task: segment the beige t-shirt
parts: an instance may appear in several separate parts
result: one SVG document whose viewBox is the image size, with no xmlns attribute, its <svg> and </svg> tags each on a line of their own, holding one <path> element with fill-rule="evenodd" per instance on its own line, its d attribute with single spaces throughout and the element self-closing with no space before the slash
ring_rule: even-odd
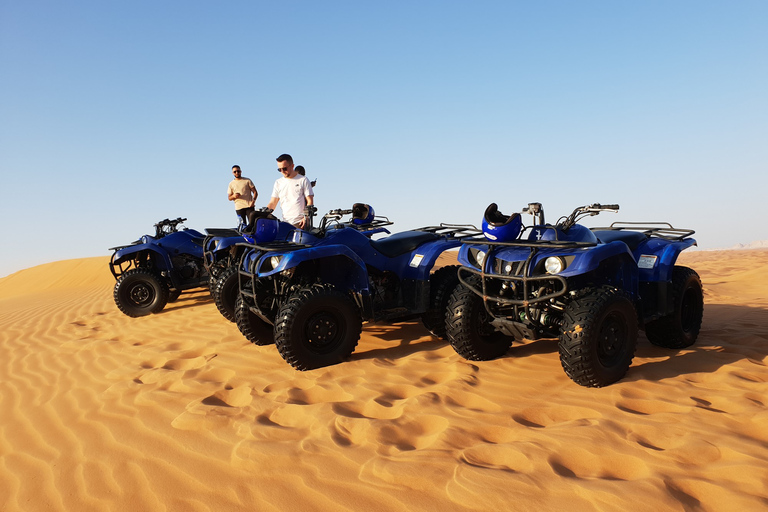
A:
<svg viewBox="0 0 768 512">
<path fill-rule="evenodd" d="M 251 206 L 251 202 L 253 199 L 251 188 L 255 188 L 253 182 L 248 178 L 244 177 L 238 180 L 234 179 L 229 183 L 228 190 L 228 195 L 232 193 L 240 193 L 241 197 L 234 200 L 236 211 Z"/>
</svg>

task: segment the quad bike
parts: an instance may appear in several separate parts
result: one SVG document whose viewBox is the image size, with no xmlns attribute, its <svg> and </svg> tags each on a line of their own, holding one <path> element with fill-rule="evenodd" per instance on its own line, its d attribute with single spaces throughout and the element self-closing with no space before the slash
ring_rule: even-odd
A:
<svg viewBox="0 0 768 512">
<path fill-rule="evenodd" d="M 218 228 L 207 228 L 205 238 L 203 242 L 203 259 L 204 265 L 209 274 L 209 288 L 215 304 L 220 313 L 228 320 L 234 322 L 235 318 L 234 314 L 235 304 L 238 293 L 238 283 L 237 264 L 245 247 L 240 243 L 254 241 L 256 223 L 258 219 L 269 219 L 278 222 L 277 226 L 278 232 L 274 235 L 275 239 L 284 240 L 296 228 L 290 224 L 278 221 L 272 214 L 272 210 L 268 208 L 262 208 L 251 213 L 248 224 L 241 222 L 236 229 Z"/>
<path fill-rule="evenodd" d="M 281 356 L 296 369 L 307 370 L 339 363 L 352 354 L 359 340 L 363 321 L 398 321 L 420 317 L 427 328 L 437 336 L 445 336 L 444 313 L 450 291 L 458 284 L 457 266 L 448 266 L 431 272 L 438 257 L 447 250 L 458 247 L 463 237 L 479 235 L 480 231 L 473 226 L 444 224 L 394 234 L 378 240 L 371 239 L 373 234 L 390 232 L 383 227 L 392 223 L 385 217 L 378 217 L 369 205 L 358 203 L 350 210 L 333 210 L 324 217 L 318 230 L 295 230 L 292 240 L 249 244 L 238 265 L 240 293 L 236 306 L 236 322 L 242 333 L 256 345 L 275 343 Z M 341 222 L 342 217 L 350 214 L 351 221 Z"/>
<path fill-rule="evenodd" d="M 116 304 L 123 313 L 131 317 L 140 317 L 161 311 L 167 303 L 175 301 L 183 291 L 208 286 L 209 276 L 203 262 L 203 246 L 204 235 L 194 229 L 178 228 L 187 218 L 178 218 L 174 220 L 165 219 L 155 224 L 155 235 L 145 235 L 128 245 L 109 248 L 114 252 L 109 263 L 111 271 L 116 280 L 113 295 Z"/>
<path fill-rule="evenodd" d="M 486 210 L 483 221 L 484 238 L 466 239 L 459 252 L 459 284 L 449 299 L 446 317 L 448 339 L 457 353 L 470 360 L 487 360 L 501 357 L 511 348 L 512 340 L 558 338 L 560 359 L 564 372 L 578 384 L 590 387 L 604 386 L 620 380 L 629 369 L 636 348 L 638 329 L 644 330 L 649 341 L 657 346 L 678 349 L 694 344 L 700 329 L 703 312 L 703 294 L 700 278 L 693 269 L 675 265 L 680 252 L 696 244 L 690 229 L 678 229 L 667 223 L 614 223 L 608 228 L 588 228 L 578 223 L 581 218 L 619 209 L 619 205 L 594 204 L 577 208 L 554 225 L 546 223 L 541 203 L 531 203 L 521 212 L 533 215 L 533 225 L 523 226 L 521 214 L 503 215 L 493 203 Z"/>
</svg>

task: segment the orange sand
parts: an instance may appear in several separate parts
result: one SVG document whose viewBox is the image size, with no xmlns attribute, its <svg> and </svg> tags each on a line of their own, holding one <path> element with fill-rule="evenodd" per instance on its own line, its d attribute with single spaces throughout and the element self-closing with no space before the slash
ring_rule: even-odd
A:
<svg viewBox="0 0 768 512">
<path fill-rule="evenodd" d="M 429 336 L 419 322 L 365 326 L 356 354 L 345 364 L 304 373 L 292 370 L 271 346 L 259 347 L 246 342 L 234 325 L 222 318 L 206 293 L 186 294 L 159 314 L 134 320 L 120 313 L 112 301 L 113 279 L 104 258 L 63 261 L 18 272 L 0 280 L 0 511 L 231 511 L 567 510 L 571 511 L 768 510 L 768 250 L 684 253 L 680 261 L 700 272 L 705 288 L 704 325 L 696 346 L 677 352 L 654 347 L 641 335 L 636 358 L 625 380 L 603 389 L 585 389 L 568 380 L 559 364 L 556 342 L 539 341 L 516 345 L 503 359 L 475 364 L 459 357 L 447 344 Z"/>
</svg>

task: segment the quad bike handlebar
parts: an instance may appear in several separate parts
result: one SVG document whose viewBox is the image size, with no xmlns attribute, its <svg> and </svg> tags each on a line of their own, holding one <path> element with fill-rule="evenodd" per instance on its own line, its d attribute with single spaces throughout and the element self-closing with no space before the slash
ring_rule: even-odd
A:
<svg viewBox="0 0 768 512">
<path fill-rule="evenodd" d="M 560 218 L 555 226 L 563 231 L 566 231 L 578 222 L 583 217 L 596 215 L 604 211 L 618 212 L 620 208 L 618 204 L 606 204 L 594 203 L 590 205 L 577 207 L 569 216 Z M 534 216 L 534 225 L 545 226 L 544 210 L 541 203 L 529 203 L 527 207 L 523 208 L 522 213 L 527 213 Z"/>
<path fill-rule="evenodd" d="M 581 219 L 588 216 L 594 216 L 604 211 L 618 212 L 619 208 L 619 204 L 612 204 L 602 205 L 599 203 L 596 203 L 586 206 L 577 207 L 568 217 L 562 218 L 558 221 L 557 225 L 561 230 L 566 231 L 569 229 Z"/>
<path fill-rule="evenodd" d="M 156 238 L 161 238 L 166 235 L 177 231 L 177 226 L 188 219 L 179 217 L 173 220 L 167 218 L 160 221 L 154 225 L 156 232 Z"/>
</svg>

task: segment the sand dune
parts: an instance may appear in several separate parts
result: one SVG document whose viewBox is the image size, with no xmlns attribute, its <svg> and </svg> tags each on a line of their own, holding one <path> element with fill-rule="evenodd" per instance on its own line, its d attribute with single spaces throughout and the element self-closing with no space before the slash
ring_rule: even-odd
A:
<svg viewBox="0 0 768 512">
<path fill-rule="evenodd" d="M 309 372 L 296 372 L 281 359 L 274 347 L 248 344 L 234 325 L 221 317 L 206 292 L 186 294 L 159 314 L 136 319 L 122 315 L 112 301 L 113 280 L 104 257 L 66 261 L 30 268 L 0 280 L 0 511 L 170 510 L 174 511 L 271 510 L 425 510 L 768 510 L 768 250 L 684 253 L 680 261 L 699 271 L 705 286 L 705 319 L 697 345 L 674 352 L 650 345 L 641 334 L 636 358 L 625 380 L 603 389 L 585 389 L 568 380 L 560 366 L 555 342 L 538 341 L 515 345 L 503 359 L 479 363 L 465 361 L 416 322 L 365 326 L 356 354 L 344 364 Z"/>
</svg>

